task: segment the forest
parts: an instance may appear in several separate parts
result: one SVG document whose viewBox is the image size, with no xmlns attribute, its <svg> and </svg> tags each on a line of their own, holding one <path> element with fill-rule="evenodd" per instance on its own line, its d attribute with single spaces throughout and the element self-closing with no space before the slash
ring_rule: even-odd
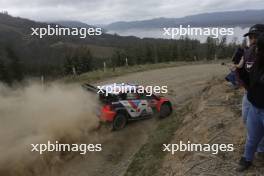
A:
<svg viewBox="0 0 264 176">
<path fill-rule="evenodd" d="M 219 39 L 208 37 L 205 43 L 185 37 L 176 40 L 144 38 L 142 39 L 132 36 L 124 37 L 116 35 L 104 34 L 100 36 L 94 36 L 84 39 L 72 36 L 48 37 L 41 39 L 29 35 L 30 26 L 45 26 L 45 24 L 17 17 L 13 17 L 6 14 L 0 14 L 0 81 L 10 84 L 15 81 L 19 82 L 28 77 L 39 77 L 43 76 L 54 79 L 73 74 L 80 74 L 99 69 L 103 69 L 104 65 L 115 70 L 116 67 L 121 67 L 128 64 L 129 66 L 143 64 L 149 64 L 174 61 L 193 61 L 231 58 L 238 45 L 235 41 L 228 44 L 225 36 Z"/>
</svg>

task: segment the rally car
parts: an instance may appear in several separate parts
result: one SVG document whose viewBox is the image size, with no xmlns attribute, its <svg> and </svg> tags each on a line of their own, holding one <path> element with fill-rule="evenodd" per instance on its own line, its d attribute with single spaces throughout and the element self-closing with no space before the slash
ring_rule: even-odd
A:
<svg viewBox="0 0 264 176">
<path fill-rule="evenodd" d="M 165 118 L 171 114 L 173 109 L 172 104 L 169 99 L 156 95 L 152 94 L 150 95 L 145 92 L 140 93 L 137 91 L 138 85 L 132 84 L 127 84 L 121 83 L 123 84 L 112 84 L 104 85 L 99 88 L 88 84 L 84 84 L 83 87 L 87 90 L 92 91 L 98 93 L 100 104 L 99 108 L 97 110 L 97 115 L 100 119 L 100 121 L 107 122 L 111 122 L 111 126 L 112 130 L 120 130 L 126 126 L 127 122 L 135 120 L 146 119 L 154 116 L 155 114 L 161 118 Z M 127 92 L 107 93 L 107 88 L 117 87 L 121 90 L 125 90 L 121 88 L 129 88 Z"/>
</svg>

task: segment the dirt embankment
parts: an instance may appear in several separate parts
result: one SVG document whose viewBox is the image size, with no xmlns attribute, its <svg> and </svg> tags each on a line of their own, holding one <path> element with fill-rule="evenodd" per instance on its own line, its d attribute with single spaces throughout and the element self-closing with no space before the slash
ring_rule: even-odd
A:
<svg viewBox="0 0 264 176">
<path fill-rule="evenodd" d="M 178 144 L 180 140 L 186 143 L 189 141 L 200 144 L 234 144 L 234 152 L 221 152 L 216 155 L 209 152 L 177 152 L 173 155 L 169 153 L 166 153 L 161 165 L 161 167 L 155 175 L 173 176 L 184 175 L 188 176 L 197 175 L 242 175 L 235 171 L 238 162 L 243 152 L 246 134 L 246 130 L 241 117 L 241 102 L 242 90 L 234 91 L 222 81 L 212 81 L 201 95 L 193 99 L 191 103 L 191 111 L 182 117 L 182 121 L 171 140 L 167 143 Z M 264 171 L 264 162 L 257 159 L 255 162 L 255 166 L 243 175 L 263 175 Z"/>
</svg>

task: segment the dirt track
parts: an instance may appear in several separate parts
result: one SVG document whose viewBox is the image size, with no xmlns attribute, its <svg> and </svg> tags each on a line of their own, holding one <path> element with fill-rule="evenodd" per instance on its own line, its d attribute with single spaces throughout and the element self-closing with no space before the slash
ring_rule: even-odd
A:
<svg viewBox="0 0 264 176">
<path fill-rule="evenodd" d="M 206 83 L 214 77 L 219 77 L 223 76 L 228 72 L 227 68 L 218 64 L 206 64 L 202 65 L 198 65 L 184 66 L 154 70 L 143 72 L 136 73 L 118 77 L 108 80 L 109 81 L 100 82 L 100 84 L 111 83 L 121 83 L 125 82 L 141 84 L 146 85 L 158 85 L 160 86 L 167 85 L 170 93 L 168 96 L 173 99 L 176 104 L 177 104 L 183 101 L 187 98 L 189 98 L 199 92 L 204 87 Z M 170 97 L 170 94 L 174 96 Z"/>
<path fill-rule="evenodd" d="M 90 155 L 86 155 L 83 159 L 78 157 L 65 163 L 59 170 L 56 169 L 52 172 L 48 173 L 52 175 L 59 175 L 63 176 L 68 175 L 88 176 L 115 175 L 121 175 L 126 169 L 133 156 L 138 150 L 142 144 L 144 144 L 148 136 L 158 123 L 156 119 L 151 119 L 130 124 L 123 130 L 118 132 L 110 133 L 107 131 L 99 131 L 96 135 L 101 137 L 100 141 L 103 143 L 103 152 Z M 167 85 L 169 90 L 169 95 L 165 95 L 172 99 L 176 106 L 180 106 L 183 101 L 197 95 L 205 87 L 206 83 L 214 77 L 222 77 L 227 73 L 227 69 L 219 64 L 208 64 L 204 65 L 196 65 L 162 69 L 136 73 L 118 77 L 97 84 L 115 83 L 113 82 L 120 83 L 126 82 L 147 85 L 161 85 L 159 86 Z"/>
<path fill-rule="evenodd" d="M 89 153 L 85 155 L 73 154 L 69 154 L 65 156 L 62 154 L 56 154 L 54 158 L 52 153 L 45 159 L 41 158 L 39 163 L 31 165 L 31 168 L 27 169 L 26 174 L 21 171 L 22 174 L 15 174 L 16 175 L 22 175 L 65 176 L 77 175 L 80 176 L 107 176 L 111 175 L 116 176 L 121 176 L 129 165 L 134 155 L 148 139 L 149 134 L 151 134 L 159 122 L 156 118 L 153 118 L 148 120 L 131 123 L 123 130 L 116 132 L 111 132 L 104 128 L 97 131 L 80 131 L 82 132 L 77 141 L 71 141 L 69 142 L 92 143 L 102 143 L 103 151 L 96 153 Z M 223 78 L 223 77 L 229 70 L 219 64 L 205 64 L 203 65 L 195 65 L 174 67 L 135 73 L 114 78 L 97 84 L 115 83 L 121 83 L 125 82 L 141 84 L 143 85 L 168 86 L 169 92 L 166 96 L 170 98 L 176 106 L 176 111 L 185 101 L 197 96 L 212 78 L 217 77 Z M 71 111 L 71 104 L 69 104 L 69 111 Z M 65 136 L 66 141 L 67 143 L 67 136 Z M 14 174 L 8 174 L 13 176 Z"/>
</svg>

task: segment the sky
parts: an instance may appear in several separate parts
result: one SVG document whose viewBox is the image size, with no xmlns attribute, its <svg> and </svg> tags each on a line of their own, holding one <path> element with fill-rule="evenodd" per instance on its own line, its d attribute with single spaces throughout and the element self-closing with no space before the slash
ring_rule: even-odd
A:
<svg viewBox="0 0 264 176">
<path fill-rule="evenodd" d="M 149 19 L 163 17 L 177 18 L 195 14 L 213 12 L 238 10 L 253 9 L 264 9 L 264 0 L 234 0 L 230 1 L 216 0 L 0 0 L 0 11 L 6 11 L 13 16 L 18 16 L 38 21 L 76 20 L 84 22 L 88 24 L 107 24 L 118 21 L 128 21 Z"/>
</svg>

